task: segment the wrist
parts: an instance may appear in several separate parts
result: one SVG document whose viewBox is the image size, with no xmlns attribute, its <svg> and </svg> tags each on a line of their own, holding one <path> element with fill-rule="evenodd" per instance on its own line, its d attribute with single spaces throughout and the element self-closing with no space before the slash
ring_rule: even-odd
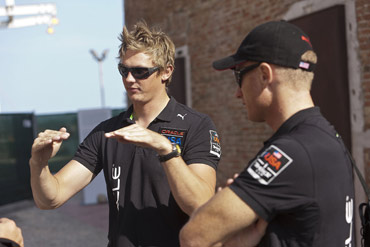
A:
<svg viewBox="0 0 370 247">
<path fill-rule="evenodd" d="M 162 147 L 158 149 L 157 152 L 158 155 L 161 156 L 165 155 L 171 152 L 172 150 L 172 145 L 170 141 L 166 138 L 166 141 L 160 146 Z"/>
<path fill-rule="evenodd" d="M 48 165 L 48 161 L 46 161 L 48 160 L 44 161 L 40 159 L 37 159 L 34 157 L 32 155 L 29 161 L 29 165 L 32 167 L 44 167 Z"/>
<path fill-rule="evenodd" d="M 171 151 L 166 153 L 167 154 L 162 155 L 158 154 L 158 158 L 160 162 L 165 162 L 173 158 L 178 157 L 181 155 L 181 150 L 178 144 L 172 143 L 171 144 Z"/>
</svg>

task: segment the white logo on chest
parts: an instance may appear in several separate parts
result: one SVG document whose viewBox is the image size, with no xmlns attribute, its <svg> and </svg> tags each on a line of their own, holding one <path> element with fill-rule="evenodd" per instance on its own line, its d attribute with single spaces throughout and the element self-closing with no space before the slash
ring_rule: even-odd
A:
<svg viewBox="0 0 370 247">
<path fill-rule="evenodd" d="M 182 118 L 183 121 L 184 119 L 187 114 L 183 115 L 179 114 L 177 114 L 178 117 Z"/>
</svg>

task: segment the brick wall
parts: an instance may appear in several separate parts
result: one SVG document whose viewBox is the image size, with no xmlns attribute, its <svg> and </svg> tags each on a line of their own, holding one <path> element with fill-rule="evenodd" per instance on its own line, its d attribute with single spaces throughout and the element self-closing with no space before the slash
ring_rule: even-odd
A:
<svg viewBox="0 0 370 247">
<path fill-rule="evenodd" d="M 273 133 L 266 124 L 251 123 L 246 117 L 246 112 L 241 102 L 234 97 L 236 88 L 236 84 L 231 71 L 216 72 L 210 67 L 213 61 L 235 52 L 245 35 L 255 26 L 266 21 L 281 19 L 291 5 L 299 1 L 289 0 L 230 0 L 226 1 L 216 0 L 125 0 L 125 23 L 129 27 L 141 18 L 145 19 L 149 25 L 158 25 L 171 37 L 177 47 L 188 45 L 190 55 L 193 108 L 211 116 L 217 126 L 221 140 L 223 154 L 218 173 L 218 185 L 223 184 L 226 179 L 244 168 L 246 164 L 262 146 L 262 142 Z M 358 20 L 358 36 L 360 43 L 361 68 L 364 91 L 366 128 L 370 128 L 370 14 L 369 0 L 356 0 L 356 5 Z M 370 156 L 365 154 L 366 162 L 370 167 Z"/>
</svg>

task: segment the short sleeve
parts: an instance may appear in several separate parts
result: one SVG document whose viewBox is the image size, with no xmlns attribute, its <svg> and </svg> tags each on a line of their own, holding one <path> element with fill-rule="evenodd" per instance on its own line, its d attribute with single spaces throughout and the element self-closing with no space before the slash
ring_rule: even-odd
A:
<svg viewBox="0 0 370 247">
<path fill-rule="evenodd" d="M 102 163 L 100 159 L 101 155 L 99 155 L 100 153 L 104 132 L 102 129 L 100 124 L 93 129 L 79 146 L 77 150 L 73 159 L 77 161 L 83 165 L 96 175 L 102 170 Z"/>
<path fill-rule="evenodd" d="M 220 141 L 215 125 L 209 117 L 204 117 L 198 126 L 192 126 L 192 131 L 189 131 L 184 148 L 183 153 L 183 157 L 184 161 L 188 164 L 201 163 L 206 164 L 216 169 L 219 161 L 221 157 L 221 148 Z"/>
<path fill-rule="evenodd" d="M 268 221 L 281 212 L 287 212 L 294 209 L 307 206 L 313 203 L 314 184 L 312 167 L 307 154 L 302 146 L 296 141 L 289 139 L 283 139 L 267 146 L 252 160 L 244 171 L 239 176 L 230 187 L 238 196 L 256 212 L 259 216 Z"/>
</svg>

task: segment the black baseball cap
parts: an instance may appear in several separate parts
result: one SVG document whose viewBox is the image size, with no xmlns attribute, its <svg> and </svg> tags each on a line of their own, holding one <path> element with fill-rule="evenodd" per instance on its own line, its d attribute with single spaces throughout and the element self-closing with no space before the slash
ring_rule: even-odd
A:
<svg viewBox="0 0 370 247">
<path fill-rule="evenodd" d="M 285 67 L 288 67 L 297 69 L 299 68 L 308 71 L 312 71 L 315 64 L 301 60 L 301 56 L 308 50 L 313 50 L 309 37 L 298 27 L 285 21 L 272 21 L 260 25 L 254 28 L 245 38 L 242 42 L 236 53 L 220 60 L 213 62 L 213 67 L 218 70 L 234 69 L 237 65 L 247 61 L 265 62 Z"/>
</svg>

